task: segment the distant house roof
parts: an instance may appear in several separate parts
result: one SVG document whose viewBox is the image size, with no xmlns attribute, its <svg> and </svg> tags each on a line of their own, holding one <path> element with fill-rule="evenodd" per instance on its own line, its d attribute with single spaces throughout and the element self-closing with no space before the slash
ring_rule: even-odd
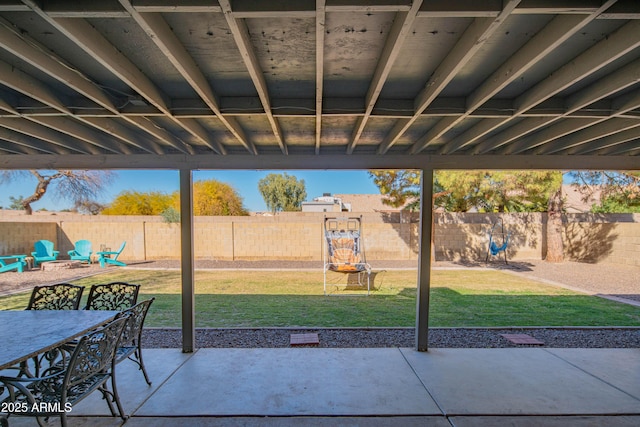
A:
<svg viewBox="0 0 640 427">
<path fill-rule="evenodd" d="M 589 199 L 585 200 L 583 195 L 578 190 L 575 186 L 569 185 L 563 185 L 562 189 L 562 193 L 565 200 L 564 202 L 564 206 L 567 213 L 579 213 L 590 212 L 593 204 L 597 203 L 600 197 L 601 189 L 596 188 L 593 194 Z"/>
<path fill-rule="evenodd" d="M 345 203 L 351 205 L 351 212 L 397 212 L 402 210 L 402 208 L 397 208 L 383 204 L 384 195 L 379 194 L 335 194 L 334 197 L 339 198 Z"/>
</svg>

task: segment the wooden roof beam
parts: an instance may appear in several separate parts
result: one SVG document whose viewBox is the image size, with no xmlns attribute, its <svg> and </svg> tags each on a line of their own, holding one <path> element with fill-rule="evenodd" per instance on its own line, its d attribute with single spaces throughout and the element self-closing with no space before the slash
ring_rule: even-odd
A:
<svg viewBox="0 0 640 427">
<path fill-rule="evenodd" d="M 36 118 L 29 118 L 29 120 L 57 131 L 101 148 L 110 152 L 122 154 L 133 154 L 128 145 L 118 144 L 111 138 L 107 138 L 104 133 L 95 131 L 82 125 L 71 118 L 66 117 L 45 116 Z M 157 154 L 162 153 L 148 149 L 144 149 L 146 152 Z M 98 129 L 107 132 L 102 127 Z"/>
<path fill-rule="evenodd" d="M 41 153 L 41 152 L 33 148 L 6 141 L 2 140 L 2 136 L 0 134 L 0 149 L 2 152 L 2 154 L 23 154 L 32 155 Z"/>
<path fill-rule="evenodd" d="M 562 67 L 548 78 L 544 80 L 526 92 L 515 100 L 517 111 L 522 112 L 527 110 L 552 96 L 617 59 L 640 45 L 640 40 L 637 36 L 640 32 L 640 21 L 631 21 L 607 38 L 596 44 Z M 526 141 L 522 141 L 516 144 L 503 148 L 502 153 L 507 154 L 513 154 L 521 152 L 529 148 Z M 597 93 L 597 88 L 592 90 Z M 594 61 L 596 56 L 598 60 Z"/>
<path fill-rule="evenodd" d="M 439 138 L 461 120 L 465 118 L 472 113 L 542 59 L 553 52 L 556 48 L 591 22 L 603 11 L 612 5 L 617 0 L 610 0 L 588 16 L 580 15 L 562 15 L 555 18 L 533 37 L 520 49 L 494 71 L 466 100 L 466 115 L 457 121 L 453 121 L 447 126 L 440 129 L 438 133 L 429 135 L 419 141 L 412 147 L 412 151 L 417 152 L 424 148 L 432 141 Z M 456 138 L 443 146 L 439 152 L 443 154 L 450 154 L 478 140 L 480 136 L 470 139 Z"/>
<path fill-rule="evenodd" d="M 341 149 L 333 154 L 309 155 L 293 154 L 286 156 L 279 154 L 263 154 L 259 156 L 230 154 L 226 156 L 186 156 L 182 154 L 153 155 L 147 154 L 120 155 L 116 154 L 102 155 L 83 155 L 79 154 L 59 155 L 42 154 L 30 156 L 17 155 L 9 156 L 0 156 L 0 169 L 136 169 L 165 169 L 169 170 L 184 169 L 198 170 L 205 169 L 236 170 L 240 169 L 309 170 L 397 169 L 419 169 L 428 166 L 434 169 L 459 170 L 476 170 L 480 164 L 485 169 L 514 170 L 530 169 L 547 170 L 585 170 L 592 169 L 615 170 L 638 170 L 638 157 L 629 155 L 611 156 L 594 155 L 576 156 L 543 155 L 539 156 L 527 155 L 485 155 L 481 156 L 459 155 L 431 155 L 425 154 L 411 155 L 391 153 L 385 156 L 357 153 L 347 157 Z"/>
<path fill-rule="evenodd" d="M 571 138 L 567 139 L 559 146 L 549 143 L 568 134 L 590 126 L 595 126 L 610 119 L 624 114 L 636 108 L 638 104 L 631 102 L 625 109 L 620 110 L 608 117 L 591 119 L 585 122 L 579 122 L 575 120 L 568 120 L 562 121 L 537 133 L 519 141 L 511 147 L 511 154 L 517 154 L 537 147 L 533 154 L 546 154 L 564 149 L 566 144 L 570 144 Z M 640 81 L 640 59 L 633 62 L 573 95 L 567 99 L 567 111 L 556 119 L 564 118 L 584 107 L 619 91 L 634 85 Z"/>
<path fill-rule="evenodd" d="M 640 89 L 627 94 L 619 96 L 612 101 L 613 113 L 616 116 L 623 117 L 628 112 L 632 111 L 640 106 Z M 600 146 L 596 147 L 597 144 L 578 144 L 576 139 L 566 138 L 555 146 L 554 145 L 554 150 L 549 150 L 550 153 L 555 153 L 569 148 L 568 154 L 584 154 L 604 147 Z M 640 119 L 635 117 L 633 119 L 640 123 Z M 628 132 L 624 131 L 620 134 L 625 134 Z M 625 142 L 624 138 L 620 141 Z M 559 148 L 561 150 L 556 150 L 555 148 Z"/>
<path fill-rule="evenodd" d="M 20 147 L 22 147 L 27 154 L 42 153 L 53 155 L 67 155 L 72 153 L 73 151 L 56 144 L 48 144 L 40 140 L 12 130 L 9 128 L 2 127 L 0 124 L 0 141 L 6 141 L 16 145 L 16 151 L 21 151 Z"/>
<path fill-rule="evenodd" d="M 58 97 L 55 93 L 39 81 L 20 70 L 11 66 L 5 62 L 0 62 L 0 82 L 29 97 L 35 99 L 52 108 L 60 112 L 65 116 L 72 116 L 71 112 Z M 113 144 L 104 142 L 101 138 L 89 137 L 87 129 L 81 132 L 84 136 L 82 139 L 88 143 L 83 147 L 77 144 L 72 144 L 69 148 L 76 151 L 89 152 L 96 152 L 94 145 L 111 151 L 122 152 L 126 152 L 126 148 L 120 149 L 116 148 Z M 134 143 L 149 152 L 157 152 L 157 150 L 150 149 L 148 145 L 144 145 L 139 140 Z M 74 125 L 73 130 L 68 129 L 67 134 L 72 134 L 80 132 L 78 127 Z M 78 119 L 80 120 L 88 123 L 87 119 Z M 104 128 L 100 129 L 106 132 L 111 133 Z M 70 121 L 66 123 L 70 125 L 74 122 Z M 59 144 L 66 144 L 63 140 Z M 112 128 L 116 124 L 110 124 Z"/>
<path fill-rule="evenodd" d="M 320 152 L 322 125 L 324 86 L 324 54 L 325 26 L 326 14 L 325 10 L 326 0 L 316 0 L 316 21 L 315 25 L 316 41 L 316 73 L 315 80 L 316 84 L 315 101 L 315 153 L 319 154 Z"/>
<path fill-rule="evenodd" d="M 81 94 L 116 116 L 120 116 L 118 109 L 102 89 L 81 73 L 50 52 L 36 41 L 24 34 L 18 34 L 12 26 L 4 20 L 0 20 L 0 46 L 4 49 L 34 66 Z M 141 142 L 134 143 L 150 153 L 161 153 L 159 146 L 150 141 L 145 144 Z M 109 130 L 100 129 L 109 134 Z M 76 115 L 77 119 L 83 121 L 80 117 Z M 108 149 L 112 151 L 116 148 L 112 147 Z M 121 149 L 127 151 L 126 147 Z"/>
<path fill-rule="evenodd" d="M 43 11 L 35 0 L 22 0 L 27 4 L 39 15 L 86 52 L 92 55 L 94 59 L 128 85 L 159 110 L 163 112 L 167 118 L 177 123 L 199 139 L 201 138 L 199 131 L 186 127 L 171 114 L 167 96 L 127 58 L 86 21 L 82 19 L 62 18 L 53 18 Z M 194 154 L 193 148 L 185 144 L 184 146 L 180 145 L 173 147 L 186 154 Z M 201 142 L 218 152 L 219 148 L 207 138 Z"/>
<path fill-rule="evenodd" d="M 631 21 L 563 66 L 547 78 L 515 99 L 516 113 L 527 110 L 540 103 L 589 75 L 597 71 L 636 48 L 640 45 L 640 20 Z"/>
<path fill-rule="evenodd" d="M 499 27 L 521 0 L 508 0 L 499 16 L 495 18 L 478 18 L 473 21 L 434 72 L 421 92 L 414 101 L 414 113 L 411 118 L 399 120 L 385 139 L 378 148 L 378 154 L 384 154 L 393 146 L 429 105 L 482 46 Z"/>
<path fill-rule="evenodd" d="M 604 156 L 618 156 L 622 155 L 633 156 L 637 156 L 640 151 L 640 138 L 636 138 L 636 139 L 628 142 L 607 148 L 595 153 Z"/>
<path fill-rule="evenodd" d="M 386 41 L 371 82 L 365 100 L 365 113 L 358 119 L 347 148 L 347 154 L 352 154 L 364 129 L 365 128 L 374 108 L 385 83 L 402 46 L 414 23 L 418 12 L 422 4 L 422 0 L 417 0 L 413 2 L 410 10 L 406 12 L 399 12 L 396 16 Z"/>
<path fill-rule="evenodd" d="M 280 126 L 271 109 L 271 104 L 266 83 L 255 52 L 252 47 L 245 21 L 235 17 L 229 0 L 218 0 L 224 14 L 228 26 L 233 36 L 249 74 L 259 95 L 260 99 L 273 133 L 280 148 L 283 154 L 288 154 L 288 149 L 284 141 L 283 135 Z"/>
<path fill-rule="evenodd" d="M 599 69 L 640 44 L 640 40 L 636 37 L 628 38 L 630 34 L 636 31 L 640 21 L 636 22 L 632 21 L 604 40 L 588 49 L 547 78 L 526 92 L 515 100 L 516 111 L 513 116 L 505 120 L 503 125 L 551 97 L 577 81 L 595 72 Z M 506 137 L 499 135 L 491 141 L 486 141 L 476 146 L 472 151 L 477 154 L 484 153 L 503 147 L 500 153 L 512 154 L 511 150 L 516 150 L 520 148 L 516 145 L 505 146 L 506 143 L 513 140 L 510 136 Z M 602 62 L 594 65 L 592 55 L 598 55 Z M 536 126 L 531 128 L 529 132 L 540 128 Z M 544 125 L 557 119 L 553 118 Z M 525 135 L 521 133 L 518 137 Z"/>
<path fill-rule="evenodd" d="M 628 135 L 628 131 L 633 130 L 640 127 L 640 120 L 628 119 L 612 119 L 587 128 L 559 139 L 552 144 L 547 144 L 541 148 L 548 148 L 545 150 L 540 150 L 540 154 L 553 154 L 576 148 L 576 152 L 581 152 L 580 147 L 587 147 L 593 141 L 600 141 L 619 134 Z M 615 144 L 611 142 L 605 145 L 597 147 L 592 146 L 592 150 L 603 148 Z M 628 141 L 627 137 L 623 136 L 617 143 Z"/>
<path fill-rule="evenodd" d="M 129 0 L 118 0 L 136 22 L 149 36 L 164 55 L 185 79 L 199 96 L 216 115 L 223 124 L 250 153 L 257 154 L 254 144 L 248 141 L 244 131 L 234 118 L 225 117 L 220 110 L 218 99 L 206 78 L 193 59 L 189 54 L 161 15 L 156 13 L 138 13 Z M 221 145 L 217 147 L 221 152 L 226 153 Z"/>
<path fill-rule="evenodd" d="M 113 113 L 117 113 L 117 108 L 105 93 L 100 88 L 79 72 L 72 69 L 69 65 L 62 63 L 60 59 L 48 53 L 46 49 L 42 47 L 36 49 L 33 44 L 38 43 L 31 39 L 26 35 L 17 33 L 15 28 L 3 19 L 0 19 L 0 47 L 45 72 L 59 81 L 72 88 L 94 102 Z"/>
<path fill-rule="evenodd" d="M 420 11 L 420 17 L 447 17 L 462 18 L 497 17 L 502 7 L 502 0 L 430 0 L 425 2 Z M 314 0 L 292 0 L 273 2 L 257 2 L 253 0 L 234 0 L 234 9 L 238 18 L 301 17 L 311 17 L 314 12 Z M 120 18 L 127 17 L 127 13 L 114 2 L 87 2 L 87 4 L 64 0 L 48 0 L 47 11 L 51 16 L 65 18 Z M 219 13 L 223 10 L 215 0 L 182 0 L 178 2 L 165 0 L 135 0 L 135 10 L 144 13 Z M 577 2 L 573 0 L 556 0 L 552 2 L 539 0 L 523 0 L 522 4 L 513 12 L 517 14 L 588 14 L 600 6 L 600 0 L 584 0 Z M 411 0 L 391 0 L 371 2 L 364 2 L 360 0 L 328 0 L 327 5 L 327 12 L 407 12 L 411 7 Z M 640 13 L 631 0 L 628 5 L 607 12 L 607 19 L 623 19 L 630 16 L 636 16 Z M 5 1 L 0 4 L 0 11 L 29 11 L 28 7 L 19 1 Z"/>
<path fill-rule="evenodd" d="M 102 153 L 95 146 L 76 140 L 49 128 L 30 121 L 17 118 L 0 118 L 0 126 L 31 137 L 43 141 L 59 146 L 76 153 L 97 155 Z"/>
</svg>

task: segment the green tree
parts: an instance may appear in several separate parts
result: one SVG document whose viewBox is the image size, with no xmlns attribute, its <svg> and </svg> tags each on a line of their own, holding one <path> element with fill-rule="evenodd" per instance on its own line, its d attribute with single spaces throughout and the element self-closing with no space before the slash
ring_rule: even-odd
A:
<svg viewBox="0 0 640 427">
<path fill-rule="evenodd" d="M 570 173 L 574 185 L 582 195 L 585 201 L 590 200 L 597 199 L 597 203 L 592 206 L 592 212 L 601 213 L 625 213 L 640 212 L 640 172 L 630 171 L 600 171 L 578 171 Z"/>
<path fill-rule="evenodd" d="M 149 192 L 123 191 L 114 200 L 109 207 L 103 210 L 101 214 L 110 215 L 161 215 L 168 222 L 179 222 L 179 191 L 169 194 L 156 191 Z M 193 205 L 194 215 L 209 215 L 213 216 L 224 215 L 248 215 L 241 198 L 232 186 L 215 180 L 195 181 L 193 188 Z"/>
<path fill-rule="evenodd" d="M 473 208 L 485 212 L 507 212 L 546 211 L 548 197 L 562 184 L 562 173 L 555 171 L 528 171 L 512 172 L 476 170 L 472 171 L 436 171 L 434 179 L 434 204 L 452 212 L 466 212 Z M 381 170 L 369 172 L 381 193 L 386 196 L 384 203 L 395 207 L 406 206 L 410 208 L 418 205 L 420 175 L 419 171 L 394 170 Z"/>
<path fill-rule="evenodd" d="M 234 216 L 249 215 L 243 204 L 243 200 L 234 188 L 228 184 L 213 179 L 209 180 L 195 182 L 193 188 L 193 205 L 194 215 L 205 216 Z M 177 191 L 174 195 L 174 207 L 178 206 L 179 195 Z"/>
<path fill-rule="evenodd" d="M 435 171 L 434 182 L 442 188 L 446 193 L 443 197 L 435 200 L 434 204 L 445 209 L 447 212 L 466 212 L 474 208 L 480 209 L 481 195 L 485 173 L 484 171 Z"/>
<path fill-rule="evenodd" d="M 163 218 L 164 222 L 171 224 L 172 223 L 179 223 L 181 219 L 180 213 L 179 210 L 171 206 L 164 211 L 160 214 Z"/>
<path fill-rule="evenodd" d="M 102 214 L 107 215 L 159 215 L 173 205 L 173 196 L 162 192 L 149 192 L 147 193 L 135 191 L 123 191 L 117 195 L 109 207 L 102 210 Z"/>
<path fill-rule="evenodd" d="M 562 186 L 562 173 L 558 171 L 521 171 L 515 172 L 491 171 L 485 173 L 481 183 L 476 203 L 481 211 L 490 212 L 543 212 L 547 210 L 549 197 Z"/>
<path fill-rule="evenodd" d="M 369 175 L 373 178 L 374 183 L 378 188 L 381 194 L 385 196 L 382 203 L 396 208 L 405 207 L 410 210 L 415 211 L 419 210 L 420 190 L 420 171 L 414 170 L 375 170 L 369 171 Z"/>
<path fill-rule="evenodd" d="M 77 171 L 71 170 L 41 171 L 35 170 L 23 171 L 17 170 L 13 171 L 5 170 L 0 172 L 0 183 L 8 183 L 16 179 L 31 175 L 37 179 L 36 187 L 32 195 L 22 199 L 22 205 L 27 215 L 31 215 L 33 211 L 31 204 L 40 200 L 51 187 L 56 195 L 63 199 L 65 199 L 77 204 L 93 200 L 103 191 L 106 185 L 110 183 L 114 175 L 112 171 Z"/>
<path fill-rule="evenodd" d="M 23 203 L 24 197 L 22 196 L 15 197 L 11 196 L 9 197 L 10 203 L 8 209 L 13 210 L 24 210 L 24 206 Z"/>
<path fill-rule="evenodd" d="M 304 180 L 298 180 L 295 176 L 291 176 L 286 173 L 280 174 L 275 174 L 271 173 L 258 182 L 258 188 L 263 198 L 268 209 L 274 213 L 280 211 L 297 211 L 301 210 L 301 205 L 307 196 Z"/>
</svg>

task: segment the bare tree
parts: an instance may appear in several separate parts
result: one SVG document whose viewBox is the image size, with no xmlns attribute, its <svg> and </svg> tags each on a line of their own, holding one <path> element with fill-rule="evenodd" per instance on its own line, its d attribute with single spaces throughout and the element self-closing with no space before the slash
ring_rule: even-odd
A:
<svg viewBox="0 0 640 427">
<path fill-rule="evenodd" d="M 7 183 L 21 178 L 29 174 L 33 175 L 37 180 L 36 187 L 32 195 L 22 199 L 21 203 L 25 210 L 27 215 L 31 215 L 33 211 L 31 205 L 41 199 L 48 190 L 50 186 L 55 194 L 64 199 L 78 205 L 91 201 L 96 198 L 113 179 L 114 173 L 110 171 L 78 171 L 68 170 L 46 171 L 29 170 L 29 171 L 6 171 L 0 171 L 0 183 Z"/>
</svg>

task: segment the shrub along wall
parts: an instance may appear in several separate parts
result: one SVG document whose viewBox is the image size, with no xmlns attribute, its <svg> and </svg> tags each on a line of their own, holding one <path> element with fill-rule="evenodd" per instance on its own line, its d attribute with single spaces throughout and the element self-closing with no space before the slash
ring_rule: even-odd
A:
<svg viewBox="0 0 640 427">
<path fill-rule="evenodd" d="M 180 232 L 178 224 L 167 224 L 159 217 L 137 216 L 88 216 L 67 214 L 23 216 L 0 213 L 0 254 L 31 253 L 34 242 L 41 239 L 52 240 L 63 257 L 78 239 L 87 239 L 93 242 L 94 252 L 103 247 L 117 249 L 124 240 L 127 244 L 121 258 L 127 260 L 175 259 L 180 258 Z M 196 217 L 194 240 L 196 258 L 224 260 L 322 260 L 323 252 L 322 225 L 323 213 L 293 213 L 267 217 Z M 504 220 L 505 228 L 509 236 L 508 259 L 543 259 L 545 252 L 545 214 L 481 214 L 475 213 L 455 214 L 436 214 L 434 244 L 437 260 L 484 260 L 487 252 L 488 238 L 493 223 L 500 217 Z M 606 262 L 640 266 L 640 214 L 569 214 L 565 216 L 564 239 L 567 259 L 585 262 Z M 369 213 L 363 215 L 363 236 L 367 260 L 416 260 L 418 255 L 418 225 L 407 216 Z M 496 226 L 494 232 L 498 245 L 502 242 L 501 228 Z"/>
</svg>

